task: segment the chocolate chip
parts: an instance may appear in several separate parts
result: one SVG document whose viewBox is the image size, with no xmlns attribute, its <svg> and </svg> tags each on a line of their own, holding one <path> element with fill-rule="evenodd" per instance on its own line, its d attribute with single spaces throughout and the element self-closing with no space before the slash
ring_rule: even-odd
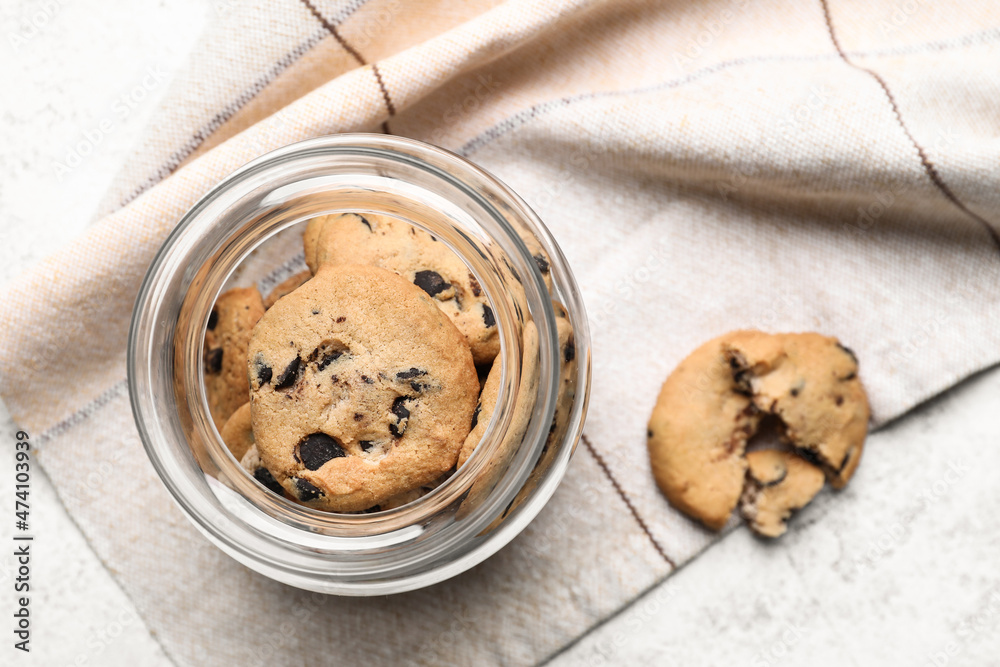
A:
<svg viewBox="0 0 1000 667">
<path fill-rule="evenodd" d="M 407 401 L 411 399 L 409 397 L 401 396 L 395 399 L 391 409 L 392 413 L 400 419 L 404 419 L 409 417 L 410 413 L 408 409 L 405 405 L 406 400 Z"/>
<path fill-rule="evenodd" d="M 396 373 L 396 380 L 407 380 L 426 375 L 426 371 L 413 367 L 412 366 L 409 370 L 401 371 Z"/>
<path fill-rule="evenodd" d="M 733 351 L 726 354 L 729 366 L 732 373 L 733 380 L 735 385 L 733 389 L 735 393 L 749 397 L 753 394 L 751 382 L 753 375 L 746 362 L 738 352 Z"/>
<path fill-rule="evenodd" d="M 843 345 L 839 342 L 836 343 L 838 349 L 839 348 L 852 358 L 855 364 L 858 364 L 858 360 L 854 352 L 849 348 Z"/>
<path fill-rule="evenodd" d="M 391 408 L 391 412 L 397 419 L 397 423 L 390 423 L 388 427 L 392 435 L 397 438 L 402 437 L 405 430 L 410 413 L 405 404 L 411 398 L 406 396 L 400 396 L 395 399 Z"/>
<path fill-rule="evenodd" d="M 297 378 L 300 365 L 300 361 L 299 357 L 295 357 L 288 365 L 275 382 L 274 389 L 279 390 L 286 389 L 292 386 L 295 382 Z"/>
<path fill-rule="evenodd" d="M 835 402 L 837 406 L 841 406 L 844 402 L 844 397 L 842 396 L 837 396 L 835 400 Z"/>
<path fill-rule="evenodd" d="M 410 383 L 411 388 L 417 393 L 422 393 L 428 386 L 428 384 L 415 381 Z"/>
<path fill-rule="evenodd" d="M 845 454 L 845 455 L 836 471 L 839 475 L 846 467 L 851 457 L 853 449 L 849 449 Z"/>
<path fill-rule="evenodd" d="M 332 363 L 344 355 L 351 351 L 338 341 L 326 341 L 312 351 L 312 352 L 305 360 L 306 363 L 315 363 L 318 371 L 322 371 Z"/>
<path fill-rule="evenodd" d="M 211 374 L 216 374 L 221 372 L 223 356 L 223 348 L 215 348 L 207 351 L 205 357 L 205 371 Z"/>
<path fill-rule="evenodd" d="M 346 317 L 345 316 L 341 316 L 336 318 L 336 322 L 338 323 L 342 323 L 346 321 Z"/>
<path fill-rule="evenodd" d="M 294 478 L 295 483 L 298 494 L 299 500 L 304 501 L 310 501 L 318 498 L 323 495 L 323 492 L 317 487 L 305 479 L 299 478 Z"/>
<path fill-rule="evenodd" d="M 575 357 L 575 341 L 569 341 L 566 346 L 564 350 L 564 358 L 567 363 L 572 361 Z"/>
<path fill-rule="evenodd" d="M 377 444 L 373 441 L 367 440 L 363 440 L 359 441 L 359 445 L 364 452 L 368 452 Z"/>
<path fill-rule="evenodd" d="M 478 423 L 479 418 L 481 411 L 482 406 L 480 402 L 476 407 L 472 416 L 471 425 L 470 430 L 475 429 Z"/>
<path fill-rule="evenodd" d="M 372 226 L 370 223 L 364 216 L 356 214 L 359 219 L 360 219 L 361 223 L 365 225 L 369 230 L 371 232 L 373 231 Z"/>
<path fill-rule="evenodd" d="M 374 380 L 373 379 L 366 375 L 361 375 L 361 380 L 367 384 L 373 384 Z"/>
<path fill-rule="evenodd" d="M 506 507 L 503 512 L 502 517 L 506 517 L 509 513 L 513 507 L 514 503 L 517 498 L 515 497 L 510 501 Z"/>
<path fill-rule="evenodd" d="M 355 413 L 353 416 L 354 421 L 362 421 L 364 417 L 362 413 Z"/>
<path fill-rule="evenodd" d="M 311 314 L 313 315 L 317 315 L 320 314 L 320 310 L 317 308 L 315 308 L 311 310 Z"/>
<path fill-rule="evenodd" d="M 259 467 L 253 473 L 254 478 L 269 490 L 279 495 L 282 495 L 283 488 L 275 479 L 267 468 Z"/>
<path fill-rule="evenodd" d="M 808 462 L 820 468 L 825 468 L 824 463 L 816 452 L 807 448 L 796 448 L 795 451 L 799 456 Z"/>
<path fill-rule="evenodd" d="M 428 270 L 423 270 L 416 273 L 414 279 L 414 284 L 419 287 L 432 297 L 452 286 L 443 279 L 441 275 L 436 272 Z"/>
<path fill-rule="evenodd" d="M 308 470 L 318 470 L 327 462 L 333 459 L 348 456 L 340 443 L 330 435 L 323 433 L 313 433 L 305 438 L 299 445 L 297 459 L 303 463 Z"/>
<path fill-rule="evenodd" d="M 272 377 L 272 369 L 264 361 L 262 355 L 258 354 L 255 359 L 255 373 L 257 377 L 259 386 L 262 386 L 270 381 Z"/>
<path fill-rule="evenodd" d="M 489 328 L 496 325 L 494 314 L 492 310 L 489 306 L 484 304 L 483 307 L 483 319 L 485 326 Z"/>
<path fill-rule="evenodd" d="M 758 482 L 763 487 L 772 487 L 778 485 L 786 479 L 788 472 L 786 467 L 777 478 L 773 480 L 769 481 L 765 483 Z"/>
<path fill-rule="evenodd" d="M 651 429 L 647 429 L 647 438 L 652 438 L 654 434 L 652 430 Z"/>
<path fill-rule="evenodd" d="M 792 397 L 796 397 L 800 394 L 800 389 L 798 388 L 793 388 L 789 391 Z"/>
<path fill-rule="evenodd" d="M 210 314 L 207 325 L 207 330 L 213 330 L 216 328 L 218 321 L 218 311 L 215 309 L 213 309 Z"/>
<path fill-rule="evenodd" d="M 317 369 L 320 371 L 324 370 L 327 366 L 338 359 L 345 353 L 339 350 L 335 350 L 328 353 L 321 359 L 317 365 Z"/>
<path fill-rule="evenodd" d="M 549 263 L 545 257 L 540 253 L 533 256 L 536 263 L 541 274 L 545 275 L 548 274 L 550 268 Z"/>
<path fill-rule="evenodd" d="M 482 290 L 480 284 L 473 274 L 469 273 L 469 281 L 471 290 L 474 296 L 478 297 L 482 294 Z"/>
</svg>

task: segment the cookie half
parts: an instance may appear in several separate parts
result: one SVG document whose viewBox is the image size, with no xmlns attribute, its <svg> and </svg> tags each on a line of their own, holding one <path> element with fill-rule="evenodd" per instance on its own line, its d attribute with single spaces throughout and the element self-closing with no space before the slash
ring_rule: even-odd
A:
<svg viewBox="0 0 1000 667">
<path fill-rule="evenodd" d="M 667 379 L 662 387 L 648 426 L 647 442 L 652 472 L 659 487 L 674 506 L 714 530 L 719 530 L 726 524 L 739 499 L 745 481 L 746 465 L 744 451 L 748 439 L 755 432 L 761 416 L 749 397 L 737 391 L 730 367 L 722 346 L 727 337 L 720 337 L 702 345 L 681 362 Z"/>
</svg>

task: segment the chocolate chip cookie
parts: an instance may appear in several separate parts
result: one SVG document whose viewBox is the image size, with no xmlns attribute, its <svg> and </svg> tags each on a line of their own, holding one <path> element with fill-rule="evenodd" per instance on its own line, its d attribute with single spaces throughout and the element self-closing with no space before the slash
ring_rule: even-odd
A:
<svg viewBox="0 0 1000 667">
<path fill-rule="evenodd" d="M 510 420 L 506 428 L 498 434 L 499 439 L 456 514 L 460 520 L 471 513 L 484 502 L 509 467 L 510 463 L 524 441 L 534 404 L 531 397 L 536 396 L 540 380 L 539 363 L 539 339 L 537 327 L 532 320 L 526 320 L 522 330 L 520 376 L 517 387 L 517 395 L 523 398 L 515 402 L 511 410 Z M 473 451 L 481 445 L 480 441 L 490 417 L 483 415 L 481 408 L 475 426 L 479 431 L 479 438 L 467 439 L 466 456 L 462 459 L 464 464 Z M 495 390 L 491 390 L 492 404 L 496 406 L 500 385 L 500 367 L 496 361 L 490 375 L 495 378 Z M 491 399 L 487 396 L 483 403 L 488 405 Z M 487 385 L 492 384 L 488 378 Z"/>
<path fill-rule="evenodd" d="M 722 349 L 723 337 L 709 341 L 694 351 L 675 368 L 662 387 L 648 426 L 648 449 L 653 474 L 660 488 L 674 506 L 717 531 L 724 526 L 737 503 L 744 484 L 746 464 L 743 454 L 747 440 L 755 432 L 760 415 L 748 396 L 736 391 L 731 369 Z"/>
<path fill-rule="evenodd" d="M 389 270 L 373 266 L 322 263 L 313 278 L 277 302 L 261 319 L 250 341 L 248 358 L 251 393 L 251 419 L 261 462 L 283 488 L 303 503 L 316 508 L 342 512 L 364 510 L 436 480 L 454 466 L 470 427 L 480 385 L 466 339 L 426 292 Z"/>
<path fill-rule="evenodd" d="M 555 445 L 566 437 L 571 412 L 576 392 L 576 383 L 577 361 L 572 327 L 564 311 L 560 317 L 557 307 L 557 328 L 559 344 L 559 387 L 555 412 L 541 453 L 527 480 L 514 499 L 486 530 L 491 530 L 497 526 L 533 494 L 538 485 L 553 463 L 558 449 Z"/>
<path fill-rule="evenodd" d="M 382 267 L 397 273 L 429 295 L 443 312 L 447 314 L 466 337 L 476 364 L 492 363 L 501 346 L 494 312 L 482 287 L 463 260 L 436 237 L 408 223 L 387 216 L 349 213 L 311 220 L 304 235 L 305 257 L 310 267 L 320 267 L 326 264 L 365 264 Z M 548 274 L 547 259 L 543 258 Z"/>
<path fill-rule="evenodd" d="M 773 415 L 780 420 L 782 437 L 797 454 L 822 469 L 835 489 L 848 482 L 860 459 L 869 416 L 867 397 L 857 375 L 857 359 L 835 339 L 813 333 L 771 335 L 756 331 L 736 331 L 707 342 L 684 359 L 665 381 L 648 425 L 647 441 L 652 471 L 659 487 L 674 506 L 716 531 L 724 526 L 736 505 L 746 482 L 747 463 L 744 454 L 747 441 L 757 430 L 763 415 Z"/>
<path fill-rule="evenodd" d="M 204 370 L 205 386 L 210 412 L 217 429 L 221 430 L 231 415 L 248 400 L 249 392 L 246 369 L 247 349 L 252 329 L 264 313 L 264 305 L 259 291 L 255 287 L 231 289 L 219 296 L 210 314 L 205 336 L 204 357 Z"/>
<path fill-rule="evenodd" d="M 573 329 L 567 318 L 557 316 L 556 322 L 559 345 L 559 365 L 560 371 L 559 394 L 550 432 L 550 439 L 565 423 L 575 395 L 576 352 L 573 337 Z M 462 448 L 458 461 L 458 467 L 462 466 L 480 442 L 491 419 L 496 406 L 500 387 L 501 361 L 499 357 L 494 361 L 481 392 L 480 398 L 473 416 L 472 429 Z M 545 451 L 549 449 L 551 442 L 546 442 Z"/>
</svg>

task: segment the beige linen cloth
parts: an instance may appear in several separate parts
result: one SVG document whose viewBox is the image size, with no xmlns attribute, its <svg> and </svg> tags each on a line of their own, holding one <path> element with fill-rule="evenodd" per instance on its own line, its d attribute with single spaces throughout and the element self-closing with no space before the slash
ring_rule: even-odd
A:
<svg viewBox="0 0 1000 667">
<path fill-rule="evenodd" d="M 598 0 L 216 1 L 217 16 L 86 235 L 29 271 L 0 299 L 0 391 L 15 420 L 29 432 L 67 508 L 172 658 L 183 665 L 384 664 L 530 664 L 550 657 L 690 559 L 716 539 L 669 507 L 652 482 L 645 453 L 645 424 L 660 384 L 677 362 L 699 343 L 730 329 L 815 330 L 837 336 L 857 352 L 878 426 L 1000 358 L 1000 12 L 995 2 L 908 0 Z M 386 599 L 343 599 L 306 594 L 255 575 L 208 544 L 176 509 L 146 459 L 130 416 L 125 379 L 125 330 L 139 282 L 155 251 L 180 216 L 215 182 L 242 164 L 274 148 L 319 134 L 384 131 L 440 144 L 494 171 L 534 207 L 561 243 L 582 288 L 592 325 L 594 374 L 586 437 L 553 501 L 518 539 L 479 567 L 439 586 Z M 862 466 L 848 493 L 879 493 Z"/>
</svg>

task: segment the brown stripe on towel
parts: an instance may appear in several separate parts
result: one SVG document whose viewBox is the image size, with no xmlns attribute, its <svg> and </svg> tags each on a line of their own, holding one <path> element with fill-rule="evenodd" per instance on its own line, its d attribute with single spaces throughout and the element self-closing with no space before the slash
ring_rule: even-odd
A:
<svg viewBox="0 0 1000 667">
<path fill-rule="evenodd" d="M 940 175 L 935 166 L 929 159 L 925 150 L 917 141 L 904 121 L 898 105 L 885 80 L 875 71 L 854 63 L 843 50 L 837 37 L 832 21 L 828 0 L 820 0 L 827 28 L 834 46 L 839 56 L 847 65 L 869 75 L 877 82 L 884 92 L 895 116 L 905 135 L 916 150 L 925 171 L 932 182 L 944 196 L 958 208 L 978 223 L 983 226 L 991 238 L 998 253 L 1000 253 L 1000 233 L 986 220 L 971 210 L 962 202 L 958 198 Z"/>
<path fill-rule="evenodd" d="M 663 548 L 655 538 L 645 522 L 639 514 L 634 505 L 612 473 L 604 459 L 593 446 L 586 435 L 582 435 L 581 439 L 588 451 L 593 457 L 618 494 L 626 505 L 630 512 L 657 552 L 671 568 L 676 569 L 677 565 L 667 554 Z"/>
<path fill-rule="evenodd" d="M 363 66 L 367 64 L 362 55 L 342 37 L 336 27 L 324 17 L 310 0 L 301 0 L 302 3 L 321 24 L 335 39 L 359 64 Z"/>
<path fill-rule="evenodd" d="M 360 53 L 344 39 L 335 26 L 328 21 L 310 0 L 299 0 L 306 6 L 310 12 L 346 51 L 362 66 L 369 64 Z M 385 84 L 376 64 L 372 64 L 372 71 L 386 106 L 389 116 L 395 115 L 395 108 Z M 391 134 L 387 120 L 381 124 L 384 133 Z"/>
</svg>

